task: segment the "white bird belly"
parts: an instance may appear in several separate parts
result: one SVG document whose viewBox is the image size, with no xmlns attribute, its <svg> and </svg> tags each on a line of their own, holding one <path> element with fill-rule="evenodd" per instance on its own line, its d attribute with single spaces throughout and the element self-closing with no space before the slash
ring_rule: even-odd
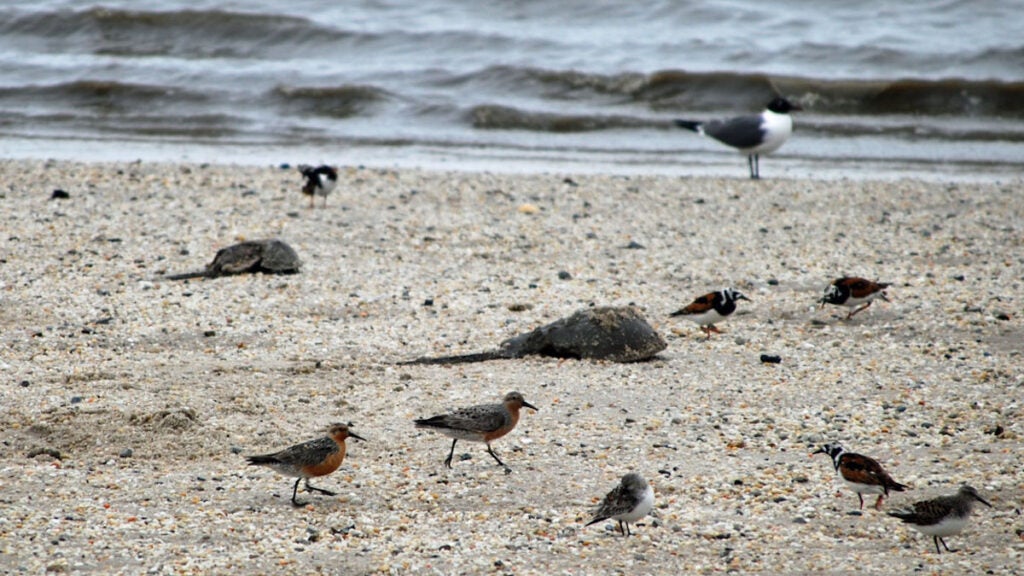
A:
<svg viewBox="0 0 1024 576">
<path fill-rule="evenodd" d="M 767 110 L 764 115 L 764 122 L 763 126 L 764 134 L 764 141 L 757 146 L 742 150 L 743 154 L 767 154 L 773 152 L 778 149 L 788 140 L 792 133 L 792 118 L 787 114 L 777 114 Z"/>
</svg>

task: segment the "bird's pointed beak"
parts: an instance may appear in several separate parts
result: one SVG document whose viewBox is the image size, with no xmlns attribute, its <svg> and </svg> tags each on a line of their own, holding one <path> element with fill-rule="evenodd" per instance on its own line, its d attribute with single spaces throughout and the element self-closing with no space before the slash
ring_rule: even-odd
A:
<svg viewBox="0 0 1024 576">
<path fill-rule="evenodd" d="M 350 431 L 348 434 L 348 437 L 356 439 L 363 441 L 366 441 L 366 439 Z"/>
<path fill-rule="evenodd" d="M 820 453 L 828 453 L 822 448 L 820 448 L 817 450 L 808 455 L 812 458 L 816 455 Z"/>
<path fill-rule="evenodd" d="M 529 408 L 534 410 L 535 411 L 539 411 L 538 408 L 528 402 L 524 400 L 522 404 L 523 407 Z"/>
<path fill-rule="evenodd" d="M 980 496 L 976 495 L 975 498 L 980 502 L 984 504 L 989 507 L 993 507 L 990 503 Z"/>
<path fill-rule="evenodd" d="M 749 302 L 752 302 L 752 300 L 744 295 L 743 296 L 742 294 L 737 297 L 737 300 L 745 300 Z"/>
</svg>

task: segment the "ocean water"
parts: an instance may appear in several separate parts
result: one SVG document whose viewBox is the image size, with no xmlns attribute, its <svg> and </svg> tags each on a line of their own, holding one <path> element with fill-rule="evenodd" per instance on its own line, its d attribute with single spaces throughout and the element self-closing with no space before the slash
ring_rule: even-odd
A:
<svg viewBox="0 0 1024 576">
<path fill-rule="evenodd" d="M 0 7 L 0 157 L 15 157 L 261 163 L 303 162 L 521 170 L 746 175 L 746 160 L 724 146 L 672 126 L 673 117 L 706 119 L 757 111 L 776 93 L 799 102 L 806 109 L 794 115 L 795 135 L 778 153 L 761 161 L 762 176 L 936 176 L 956 178 L 1013 178 L 1024 166 L 1024 40 L 1019 0 L 804 1 L 800 0 L 620 1 L 596 0 L 368 0 L 224 1 L 196 0 L 112 1 L 92 5 L 76 0 L 7 0 Z"/>
</svg>

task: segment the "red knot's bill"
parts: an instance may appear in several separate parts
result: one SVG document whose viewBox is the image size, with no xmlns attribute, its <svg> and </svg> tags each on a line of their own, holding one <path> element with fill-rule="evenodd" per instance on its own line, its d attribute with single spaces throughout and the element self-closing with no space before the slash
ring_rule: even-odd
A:
<svg viewBox="0 0 1024 576">
<path fill-rule="evenodd" d="M 629 473 L 623 476 L 619 484 L 607 494 L 597 509 L 593 517 L 585 526 L 589 526 L 610 518 L 618 521 L 620 530 L 625 537 L 631 535 L 628 523 L 635 522 L 649 513 L 653 509 L 654 497 L 653 489 L 639 474 Z"/>
<path fill-rule="evenodd" d="M 458 409 L 451 413 L 415 420 L 415 427 L 434 429 L 454 439 L 450 451 L 444 463 L 450 469 L 455 447 L 458 440 L 484 442 L 487 446 L 487 452 L 505 469 L 506 475 L 512 470 L 501 461 L 492 448 L 490 443 L 510 432 L 518 423 L 521 407 L 539 410 L 524 399 L 522 394 L 513 391 L 505 395 L 501 403 L 479 405 Z"/>
<path fill-rule="evenodd" d="M 846 451 L 839 443 L 827 443 L 810 455 L 823 454 L 828 454 L 832 459 L 837 473 L 846 485 L 858 495 L 861 511 L 864 505 L 863 494 L 877 494 L 878 498 L 875 505 L 875 510 L 881 510 L 883 500 L 888 495 L 890 490 L 901 492 L 909 487 L 895 481 L 876 460 L 867 456 Z"/>
<path fill-rule="evenodd" d="M 973 487 L 964 484 L 955 495 L 944 496 L 915 503 L 909 508 L 887 512 L 889 515 L 900 519 L 922 533 L 933 537 L 937 553 L 941 554 L 939 543 L 949 552 L 955 552 L 946 545 L 944 537 L 959 534 L 964 528 L 972 511 L 974 502 L 977 501 L 991 507 L 990 503 L 983 499 Z"/>
<path fill-rule="evenodd" d="M 284 475 L 297 478 L 293 489 L 292 504 L 298 507 L 307 504 L 296 499 L 299 483 L 305 481 L 305 490 L 318 492 L 328 495 L 336 495 L 336 493 L 310 485 L 308 479 L 329 475 L 339 468 L 343 461 L 346 453 L 345 440 L 349 437 L 365 441 L 365 439 L 350 431 L 347 425 L 338 423 L 330 426 L 327 431 L 327 436 L 295 445 L 275 453 L 247 457 L 248 464 L 269 467 Z"/>
</svg>

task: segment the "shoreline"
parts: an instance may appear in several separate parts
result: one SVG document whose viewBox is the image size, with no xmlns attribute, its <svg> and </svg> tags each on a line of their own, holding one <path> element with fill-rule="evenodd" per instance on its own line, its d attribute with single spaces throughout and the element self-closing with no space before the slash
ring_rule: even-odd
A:
<svg viewBox="0 0 1024 576">
<path fill-rule="evenodd" d="M 584 174 L 592 176 L 660 176 L 664 177 L 742 179 L 745 174 L 745 157 L 730 150 L 666 150 L 653 154 L 648 151 L 521 149 L 451 145 L 378 146 L 351 144 L 346 142 L 293 145 L 194 143 L 185 144 L 160 142 L 81 139 L 42 139 L 9 136 L 0 150 L 0 158 L 23 162 L 41 162 L 50 161 L 99 164 L 129 164 L 138 162 L 158 164 L 185 164 L 256 167 L 275 167 L 285 164 L 313 163 L 387 170 L 486 173 L 526 176 L 537 174 Z M 807 179 L 821 181 L 893 182 L 903 180 L 918 180 L 933 182 L 1019 184 L 1023 179 L 1016 164 L 998 163 L 982 164 L 969 162 L 951 163 L 945 160 L 926 162 L 905 160 L 888 162 L 875 159 L 796 155 L 785 149 L 761 159 L 765 165 L 765 179 Z"/>
<path fill-rule="evenodd" d="M 375 573 L 735 572 L 892 573 L 919 569 L 1011 573 L 1020 565 L 1024 472 L 1016 459 L 1024 432 L 1019 403 L 1023 377 L 1024 198 L 1020 182 L 992 183 L 745 178 L 740 158 L 733 178 L 548 173 L 528 174 L 345 167 L 325 209 L 309 210 L 295 168 L 136 162 L 0 161 L 6 219 L 0 278 L 0 371 L 4 377 L 2 427 L 6 520 L 0 523 L 1 564 L 8 570 L 185 573 L 245 571 Z M 591 305 L 637 305 L 669 347 L 650 363 L 622 364 L 538 358 L 451 366 L 396 366 L 418 356 L 475 352 Z M 936 555 L 930 539 L 869 508 L 856 516 L 857 496 L 840 485 L 827 458 L 808 459 L 809 447 L 828 440 L 876 457 L 909 492 L 891 495 L 887 508 L 953 492 L 962 481 L 973 484 L 995 507 L 976 510 L 965 533 L 947 540 L 959 553 Z M 515 472 L 506 476 L 478 443 L 459 443 L 452 471 L 441 465 L 450 442 L 412 427 L 412 419 L 471 404 L 494 402 L 513 389 L 539 407 L 493 447 Z M 290 478 L 244 465 L 244 457 L 312 439 L 332 421 L 349 422 L 367 442 L 350 442 L 342 469 L 314 483 L 341 496 L 301 495 L 313 505 L 293 510 Z M 301 274 L 170 282 L 159 277 L 200 268 L 228 243 L 267 237 L 284 238 L 304 260 Z M 629 469 L 640 472 L 654 487 L 656 516 L 642 520 L 627 540 L 611 533 L 610 522 L 583 528 L 594 505 Z M 713 338 L 667 315 L 703 293 L 731 284 L 750 297 Z M 892 281 L 889 297 L 847 322 L 843 311 L 815 305 L 826 283 L 844 273 Z M 779 354 L 782 364 L 761 364 L 761 353 Z M 56 187 L 68 191 L 68 200 L 49 200 Z"/>
</svg>

